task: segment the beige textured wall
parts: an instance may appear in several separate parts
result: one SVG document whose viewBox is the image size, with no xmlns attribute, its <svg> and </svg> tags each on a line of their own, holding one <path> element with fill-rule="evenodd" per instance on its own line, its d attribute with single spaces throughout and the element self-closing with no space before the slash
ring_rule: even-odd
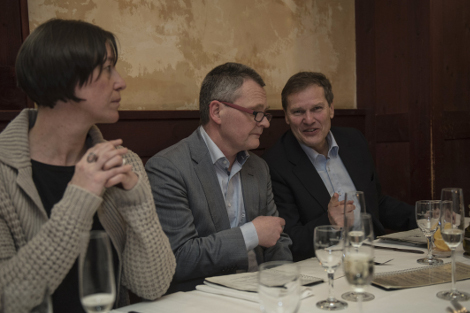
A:
<svg viewBox="0 0 470 313">
<path fill-rule="evenodd" d="M 229 61 L 244 63 L 258 71 L 265 80 L 268 99 L 271 108 L 281 108 L 280 93 L 287 79 L 300 70 L 323 71 L 332 81 L 336 108 L 356 108 L 356 85 L 354 15 L 354 1 L 350 0 L 28 0 L 31 31 L 49 18 L 81 19 L 98 25 L 116 34 L 120 42 L 120 59 L 117 66 L 127 83 L 127 88 L 122 95 L 121 109 L 164 110 L 182 109 L 197 110 L 199 87 L 206 73 L 219 64 Z"/>
</svg>

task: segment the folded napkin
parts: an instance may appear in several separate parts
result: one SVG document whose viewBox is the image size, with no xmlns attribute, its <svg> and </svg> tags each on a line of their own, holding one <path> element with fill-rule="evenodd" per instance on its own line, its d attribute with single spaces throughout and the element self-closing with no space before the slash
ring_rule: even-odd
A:
<svg viewBox="0 0 470 313">
<path fill-rule="evenodd" d="M 203 285 L 197 285 L 196 288 L 197 290 L 209 293 L 221 295 L 245 300 L 253 302 L 259 302 L 259 297 L 257 292 L 242 291 L 225 287 L 220 285 L 210 283 L 205 281 Z M 310 287 L 301 287 L 301 300 L 314 295 Z"/>
</svg>

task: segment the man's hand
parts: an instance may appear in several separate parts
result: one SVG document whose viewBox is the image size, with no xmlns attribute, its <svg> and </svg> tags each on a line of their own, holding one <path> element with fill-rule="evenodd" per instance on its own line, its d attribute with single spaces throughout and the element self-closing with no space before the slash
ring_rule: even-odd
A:
<svg viewBox="0 0 470 313">
<path fill-rule="evenodd" d="M 338 197 L 339 199 L 339 195 L 338 193 L 334 193 L 328 205 L 328 217 L 331 225 L 336 225 L 342 227 L 344 226 L 344 200 L 339 202 Z M 346 214 L 348 214 L 354 211 L 355 207 L 353 204 L 353 201 L 348 201 L 348 204 L 346 210 Z"/>
<path fill-rule="evenodd" d="M 256 229 L 258 236 L 260 246 L 267 248 L 274 246 L 277 242 L 283 230 L 285 224 L 285 220 L 283 218 L 271 216 L 257 216 L 252 222 Z"/>
</svg>

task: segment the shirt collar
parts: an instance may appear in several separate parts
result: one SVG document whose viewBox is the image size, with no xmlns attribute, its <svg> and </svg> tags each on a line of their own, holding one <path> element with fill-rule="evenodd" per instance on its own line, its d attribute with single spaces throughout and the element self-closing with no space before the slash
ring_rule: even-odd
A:
<svg viewBox="0 0 470 313">
<path fill-rule="evenodd" d="M 225 155 L 223 153 L 219 148 L 213 141 L 202 126 L 199 126 L 199 130 L 202 137 L 209 151 L 213 165 L 214 164 L 219 160 L 222 159 L 226 159 Z M 236 160 L 242 165 L 245 163 L 249 156 L 249 153 L 246 151 L 239 151 L 241 152 L 237 153 Z"/>
<path fill-rule="evenodd" d="M 328 158 L 330 158 L 338 156 L 339 151 L 339 147 L 336 142 L 334 137 L 331 131 L 330 130 L 326 137 L 327 143 L 329 148 L 328 149 Z M 299 142 L 302 148 L 305 152 L 312 160 L 316 160 L 318 156 L 322 155 L 320 154 L 315 150 L 304 144 L 300 142 Z"/>
</svg>

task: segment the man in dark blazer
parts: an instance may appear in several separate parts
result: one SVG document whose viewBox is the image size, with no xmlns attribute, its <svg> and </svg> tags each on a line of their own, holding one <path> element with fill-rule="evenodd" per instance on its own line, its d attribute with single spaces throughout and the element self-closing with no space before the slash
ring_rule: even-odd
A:
<svg viewBox="0 0 470 313">
<path fill-rule="evenodd" d="M 252 68 L 236 63 L 226 63 L 215 68 L 207 75 L 201 86 L 200 99 L 201 126 L 185 139 L 153 156 L 146 165 L 160 222 L 170 241 L 177 263 L 176 272 L 169 292 L 192 290 L 207 277 L 256 269 L 259 263 L 274 260 L 293 260 L 289 247 L 292 242 L 282 231 L 285 221 L 279 217 L 273 198 L 268 166 L 262 159 L 247 151 L 259 147 L 259 137 L 265 128 L 270 126 L 271 115 L 266 113 L 267 103 L 263 80 Z"/>
<path fill-rule="evenodd" d="M 300 72 L 289 79 L 282 92 L 282 103 L 285 114 L 286 121 L 291 127 L 263 157 L 269 166 L 273 184 L 274 197 L 280 216 L 286 220 L 285 232 L 291 237 L 293 244 L 291 248 L 295 261 L 305 259 L 314 256 L 313 241 L 314 227 L 322 225 L 336 225 L 343 226 L 344 216 L 344 202 L 340 200 L 346 192 L 356 190 L 365 192 L 366 211 L 372 215 L 375 235 L 385 234 L 385 229 L 404 230 L 417 227 L 414 215 L 414 207 L 381 193 L 381 187 L 365 137 L 357 129 L 349 128 L 331 127 L 331 120 L 334 116 L 333 95 L 330 82 L 322 73 Z M 348 210 L 355 210 L 354 206 L 348 206 Z"/>
</svg>

